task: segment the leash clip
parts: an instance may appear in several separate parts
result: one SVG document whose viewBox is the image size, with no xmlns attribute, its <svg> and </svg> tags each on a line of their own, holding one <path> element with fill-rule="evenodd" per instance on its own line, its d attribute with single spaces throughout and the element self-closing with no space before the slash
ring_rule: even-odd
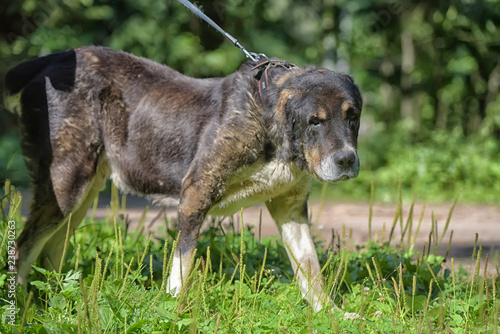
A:
<svg viewBox="0 0 500 334">
<path fill-rule="evenodd" d="M 245 54 L 246 58 L 247 58 L 255 62 L 259 62 L 262 58 L 264 58 L 268 61 L 272 61 L 271 60 L 268 56 L 263 53 L 250 52 L 235 39 L 234 40 L 230 39 L 229 40 L 236 46 Z"/>
</svg>

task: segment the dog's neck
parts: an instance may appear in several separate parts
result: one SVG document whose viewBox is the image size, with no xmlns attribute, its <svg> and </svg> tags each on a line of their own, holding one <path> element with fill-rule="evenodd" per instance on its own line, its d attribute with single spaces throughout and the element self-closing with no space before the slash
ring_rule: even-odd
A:
<svg viewBox="0 0 500 334">
<path fill-rule="evenodd" d="M 300 147 L 293 147 L 297 145 L 294 141 L 292 128 L 293 126 L 293 121 L 287 111 L 286 104 L 289 97 L 286 83 L 289 76 L 294 77 L 293 72 L 303 70 L 295 65 L 276 59 L 276 63 L 253 66 L 250 70 L 250 74 L 245 81 L 251 86 L 251 94 L 247 98 L 247 102 L 258 106 L 266 135 L 266 143 L 270 144 L 266 146 L 265 155 L 279 160 L 285 162 L 293 162 L 301 169 L 306 168 L 305 158 L 301 152 Z"/>
<path fill-rule="evenodd" d="M 254 75 L 254 79 L 258 80 L 259 91 L 259 95 L 261 100 L 265 94 L 271 83 L 272 73 L 277 71 L 271 69 L 278 69 L 278 72 L 281 72 L 281 70 L 289 70 L 298 66 L 292 64 L 285 60 L 275 59 L 271 60 L 267 60 L 258 64 L 251 69 L 259 71 Z"/>
</svg>

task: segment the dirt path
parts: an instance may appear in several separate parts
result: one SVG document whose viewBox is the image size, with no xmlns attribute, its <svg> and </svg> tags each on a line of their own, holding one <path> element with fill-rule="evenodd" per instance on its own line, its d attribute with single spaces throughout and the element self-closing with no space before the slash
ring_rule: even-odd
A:
<svg viewBox="0 0 500 334">
<path fill-rule="evenodd" d="M 453 230 L 453 241 L 450 250 L 450 257 L 466 259 L 471 256 L 477 232 L 479 236 L 478 242 L 483 246 L 483 254 L 490 254 L 490 261 L 495 258 L 494 254 L 500 252 L 500 206 L 486 205 L 459 205 L 454 210 L 448 230 L 441 244 L 439 253 L 445 254 L 451 230 Z M 346 244 L 352 247 L 365 242 L 369 239 L 368 230 L 369 204 L 365 203 L 348 203 L 330 202 L 324 203 L 323 209 L 320 214 L 320 202 L 313 202 L 309 204 L 313 224 L 312 229 L 314 234 L 329 242 L 332 238 L 332 228 L 337 234 L 342 234 L 343 226 L 346 239 L 352 240 Z M 416 240 L 416 249 L 421 250 L 428 241 L 432 225 L 432 217 L 433 213 L 437 224 L 439 237 L 442 233 L 452 204 L 427 204 L 425 209 L 419 235 Z M 397 205 L 377 204 L 373 206 L 372 227 L 372 238 L 379 240 L 387 240 L 394 218 L 397 209 Z M 261 236 L 278 235 L 278 231 L 264 205 L 244 209 L 243 218 L 244 223 L 255 227 L 256 235 L 259 230 L 259 217 L 262 210 Z M 149 231 L 153 232 L 157 231 L 159 226 L 165 224 L 163 217 L 176 219 L 176 212 L 173 208 L 161 213 L 159 208 L 151 207 L 147 213 L 145 223 Z M 126 214 L 130 222 L 129 228 L 134 230 L 148 202 L 143 199 L 135 197 L 128 197 Z M 109 199 L 103 198 L 96 212 L 96 218 L 105 218 L 110 211 L 104 203 L 109 203 Z M 413 218 L 413 232 L 414 232 L 423 208 L 422 204 L 415 204 Z M 410 205 L 403 205 L 403 224 L 405 224 L 409 214 Z M 401 232 L 398 221 L 392 240 L 400 241 Z M 497 255 L 495 263 L 500 265 L 500 261 Z"/>
</svg>

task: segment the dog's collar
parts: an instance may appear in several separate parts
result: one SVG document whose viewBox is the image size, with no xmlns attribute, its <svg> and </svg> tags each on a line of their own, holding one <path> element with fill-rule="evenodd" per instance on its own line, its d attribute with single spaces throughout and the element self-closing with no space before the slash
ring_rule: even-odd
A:
<svg viewBox="0 0 500 334">
<path fill-rule="evenodd" d="M 269 86 L 268 69 L 276 67 L 280 67 L 286 70 L 289 70 L 297 66 L 285 60 L 278 60 L 272 59 L 274 60 L 266 60 L 258 64 L 251 69 L 251 71 L 258 69 L 257 73 L 254 77 L 258 80 L 259 86 L 259 94 L 262 100 L 262 94 Z"/>
</svg>

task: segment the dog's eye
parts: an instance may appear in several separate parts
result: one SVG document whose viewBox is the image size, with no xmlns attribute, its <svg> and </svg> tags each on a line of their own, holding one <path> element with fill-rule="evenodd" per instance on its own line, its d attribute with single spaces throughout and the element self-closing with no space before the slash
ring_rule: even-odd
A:
<svg viewBox="0 0 500 334">
<path fill-rule="evenodd" d="M 354 114 L 350 116 L 348 121 L 351 126 L 357 126 L 359 122 L 359 116 Z"/>
<path fill-rule="evenodd" d="M 319 125 L 323 123 L 323 120 L 322 120 L 315 116 L 314 116 L 312 117 L 311 117 L 309 121 L 309 125 Z"/>
</svg>

